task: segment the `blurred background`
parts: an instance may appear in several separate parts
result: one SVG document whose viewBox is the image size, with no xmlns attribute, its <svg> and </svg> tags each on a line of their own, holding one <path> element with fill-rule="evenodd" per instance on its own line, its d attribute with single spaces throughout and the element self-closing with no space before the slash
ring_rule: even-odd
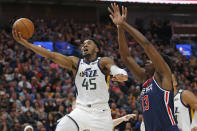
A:
<svg viewBox="0 0 197 131">
<path fill-rule="evenodd" d="M 107 56 L 112 58 L 119 67 L 127 69 L 123 64 L 118 53 L 117 29 L 110 20 L 107 8 L 110 4 L 110 0 L 29 0 L 0 0 L 0 128 L 4 131 L 23 131 L 25 126 L 29 124 L 33 126 L 35 131 L 54 131 L 57 123 L 56 121 L 72 110 L 72 104 L 75 100 L 75 96 L 74 77 L 70 71 L 62 68 L 48 59 L 42 57 L 37 55 L 30 50 L 17 43 L 12 37 L 11 33 L 12 25 L 16 19 L 23 17 L 31 19 L 35 27 L 35 32 L 33 36 L 29 41 L 36 45 L 41 46 L 51 51 L 55 51 L 67 55 L 72 55 L 80 57 L 80 47 L 85 39 L 92 37 L 101 43 L 101 56 Z M 157 50 L 170 56 L 173 60 L 174 73 L 176 74 L 178 82 L 178 88 L 187 89 L 193 92 L 197 95 L 197 7 L 197 0 L 178 0 L 150 0 L 118 0 L 118 4 L 128 7 L 128 16 L 127 21 L 141 32 L 153 43 Z M 129 80 L 124 83 L 110 82 L 110 99 L 109 103 L 111 108 L 112 116 L 115 119 L 130 113 L 135 113 L 137 117 L 116 127 L 115 131 L 140 131 L 140 126 L 142 119 L 142 109 L 139 103 L 140 87 L 140 83 L 134 79 L 131 73 L 129 73 Z M 139 44 L 131 37 L 127 33 L 127 41 L 132 55 L 138 63 L 142 66 L 147 58 Z"/>
</svg>

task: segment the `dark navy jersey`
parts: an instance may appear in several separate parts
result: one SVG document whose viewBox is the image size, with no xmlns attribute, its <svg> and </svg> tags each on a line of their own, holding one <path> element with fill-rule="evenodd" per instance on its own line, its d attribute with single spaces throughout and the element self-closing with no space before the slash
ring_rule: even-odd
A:
<svg viewBox="0 0 197 131">
<path fill-rule="evenodd" d="M 140 98 L 143 109 L 143 114 L 145 126 L 146 131 L 167 131 L 169 130 L 178 131 L 178 130 L 173 112 L 174 112 L 174 105 L 173 101 L 174 97 L 173 90 L 171 91 L 165 90 L 160 87 L 157 83 L 154 77 L 152 77 L 143 84 L 142 90 Z"/>
</svg>

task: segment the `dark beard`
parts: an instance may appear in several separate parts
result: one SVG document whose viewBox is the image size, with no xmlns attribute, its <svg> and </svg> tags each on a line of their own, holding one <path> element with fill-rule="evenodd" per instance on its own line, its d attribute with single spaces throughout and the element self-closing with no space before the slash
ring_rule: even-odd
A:
<svg viewBox="0 0 197 131">
<path fill-rule="evenodd" d="M 84 58 L 87 58 L 91 56 L 90 54 L 86 54 L 81 56 Z"/>
</svg>

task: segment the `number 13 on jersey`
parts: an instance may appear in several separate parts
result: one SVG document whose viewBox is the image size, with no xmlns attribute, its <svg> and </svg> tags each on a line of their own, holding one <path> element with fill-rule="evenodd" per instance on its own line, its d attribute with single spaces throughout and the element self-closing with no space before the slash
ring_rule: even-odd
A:
<svg viewBox="0 0 197 131">
<path fill-rule="evenodd" d="M 146 96 L 142 96 L 141 100 L 142 102 L 143 111 L 149 110 L 149 100 L 148 95 L 144 95 Z"/>
</svg>

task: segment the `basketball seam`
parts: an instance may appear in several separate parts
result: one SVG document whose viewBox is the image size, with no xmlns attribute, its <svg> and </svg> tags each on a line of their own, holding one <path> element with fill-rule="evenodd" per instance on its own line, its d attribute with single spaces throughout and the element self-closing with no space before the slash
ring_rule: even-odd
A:
<svg viewBox="0 0 197 131">
<path fill-rule="evenodd" d="M 29 36 L 30 36 L 29 30 L 28 29 L 24 22 L 22 20 L 19 22 L 23 22 L 22 23 L 26 29 Z"/>
</svg>

